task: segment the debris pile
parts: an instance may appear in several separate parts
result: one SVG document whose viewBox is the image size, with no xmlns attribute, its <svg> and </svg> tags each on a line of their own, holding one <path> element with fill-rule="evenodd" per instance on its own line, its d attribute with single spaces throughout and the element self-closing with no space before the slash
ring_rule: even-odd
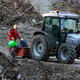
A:
<svg viewBox="0 0 80 80">
<path fill-rule="evenodd" d="M 17 80 L 17 78 L 20 78 L 19 80 L 24 80 L 22 79 L 21 78 L 27 78 L 25 80 L 31 80 L 31 79 L 35 80 L 39 80 L 39 79 L 43 80 L 47 80 L 47 76 L 44 66 L 43 68 L 43 63 L 42 63 L 32 60 L 26 59 L 28 58 L 23 59 L 19 59 L 18 58 L 17 63 L 16 60 L 15 58 L 14 61 L 9 60 L 11 59 L 6 56 L 2 54 L 4 53 L 0 53 L 0 80 L 6 79 L 7 80 L 8 79 L 13 80 Z M 14 65 L 14 62 L 16 62 L 17 64 L 17 66 Z"/>
<path fill-rule="evenodd" d="M 12 77 L 17 73 L 12 70 L 14 68 L 12 67 L 16 65 L 13 63 L 11 58 L 9 56 L 9 58 L 2 53 L 0 51 L 0 80 L 3 80 L 3 78 L 8 78 L 6 77 L 12 76 Z M 13 75 L 13 73 L 14 73 L 14 74 Z"/>
<path fill-rule="evenodd" d="M 33 7 L 35 5 L 31 5 L 29 1 L 30 0 L 24 1 L 26 0 L 10 0 L 12 1 L 8 0 L 1 0 L 0 3 L 0 20 L 2 23 L 0 24 L 5 24 L 9 25 L 13 24 L 16 20 L 18 21 L 19 20 L 23 20 L 21 19 L 25 20 L 26 17 L 36 15 L 36 16 L 40 16 L 36 14 L 39 14 L 36 12 L 35 11 Z M 31 15 L 30 16 L 30 14 L 31 14 Z M 32 14 L 33 14 L 34 15 L 32 15 Z"/>
<path fill-rule="evenodd" d="M 67 64 L 63 64 L 55 62 L 54 63 L 50 62 L 36 61 L 32 59 L 26 59 L 28 58 L 22 59 L 18 59 L 17 62 L 17 66 L 13 66 L 13 64 L 7 59 L 1 54 L 3 53 L 0 53 L 0 80 L 5 80 L 3 79 L 8 80 L 24 80 L 20 78 L 25 78 L 25 80 L 79 80 L 80 78 L 80 67 L 77 63 L 76 65 L 74 64 L 71 65 Z M 15 59 L 14 61 L 16 62 Z"/>
</svg>

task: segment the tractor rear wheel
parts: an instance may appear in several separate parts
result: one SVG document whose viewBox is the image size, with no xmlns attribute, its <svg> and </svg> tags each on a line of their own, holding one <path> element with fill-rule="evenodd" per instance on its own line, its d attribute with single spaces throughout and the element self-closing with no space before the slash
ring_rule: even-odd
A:
<svg viewBox="0 0 80 80">
<path fill-rule="evenodd" d="M 48 46 L 46 39 L 44 35 L 39 34 L 39 35 L 34 36 L 34 37 L 31 47 L 31 52 L 33 59 L 38 60 L 42 60 L 46 61 L 49 57 L 49 53 Z"/>
<path fill-rule="evenodd" d="M 58 51 L 58 58 L 60 62 L 69 64 L 73 63 L 76 57 L 76 52 L 75 48 L 72 44 L 66 43 L 65 43 L 61 45 Z"/>
</svg>

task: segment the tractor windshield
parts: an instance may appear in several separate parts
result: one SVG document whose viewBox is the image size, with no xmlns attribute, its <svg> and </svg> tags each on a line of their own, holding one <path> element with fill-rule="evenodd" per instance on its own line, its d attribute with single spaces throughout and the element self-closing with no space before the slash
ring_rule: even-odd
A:
<svg viewBox="0 0 80 80">
<path fill-rule="evenodd" d="M 61 30 L 63 30 L 63 32 L 77 32 L 76 21 L 76 19 L 61 19 Z"/>
</svg>

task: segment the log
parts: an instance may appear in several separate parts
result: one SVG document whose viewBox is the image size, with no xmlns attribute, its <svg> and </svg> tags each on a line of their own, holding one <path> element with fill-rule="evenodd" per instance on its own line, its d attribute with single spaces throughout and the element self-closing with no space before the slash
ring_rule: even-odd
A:
<svg viewBox="0 0 80 80">
<path fill-rule="evenodd" d="M 15 10 L 17 7 L 17 2 L 15 2 Z"/>
<path fill-rule="evenodd" d="M 0 76 L 1 78 L 2 76 L 2 80 L 3 80 L 4 75 L 9 68 L 9 66 Z"/>
<path fill-rule="evenodd" d="M 19 8 L 19 9 L 14 12 L 18 12 L 23 9 L 22 8 L 22 7 Z"/>
<path fill-rule="evenodd" d="M 30 9 L 35 5 L 37 4 L 35 4 L 29 7 L 29 8 L 24 11 L 24 13 L 28 11 Z"/>
<path fill-rule="evenodd" d="M 10 60 L 4 53 L 3 55 L 7 60 L 8 61 L 14 66 L 16 67 L 17 65 L 12 62 L 12 60 Z"/>
</svg>

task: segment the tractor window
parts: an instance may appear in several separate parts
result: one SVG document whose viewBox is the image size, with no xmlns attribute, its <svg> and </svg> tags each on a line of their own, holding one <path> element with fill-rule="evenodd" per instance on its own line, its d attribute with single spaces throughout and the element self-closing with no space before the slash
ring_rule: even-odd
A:
<svg viewBox="0 0 80 80">
<path fill-rule="evenodd" d="M 57 18 L 46 18 L 45 21 L 45 26 L 44 24 L 45 30 L 45 31 L 49 33 L 50 37 L 51 37 L 53 42 L 55 43 L 53 44 L 56 44 L 58 39 L 57 38 L 58 34 L 59 30 L 58 32 L 59 28 L 59 19 Z"/>
<path fill-rule="evenodd" d="M 46 18 L 45 23 L 45 30 L 47 31 L 51 31 L 52 27 L 52 25 L 51 18 Z"/>
<path fill-rule="evenodd" d="M 76 21 L 75 19 L 62 19 L 61 22 L 61 30 L 63 30 L 65 32 L 77 32 Z"/>
<path fill-rule="evenodd" d="M 78 31 L 80 31 L 80 20 L 79 18 L 78 25 Z"/>
<path fill-rule="evenodd" d="M 47 30 L 51 31 L 52 29 L 53 24 L 54 25 L 58 26 L 59 29 L 59 19 L 55 18 L 46 18 L 45 23 L 45 30 Z"/>
</svg>

